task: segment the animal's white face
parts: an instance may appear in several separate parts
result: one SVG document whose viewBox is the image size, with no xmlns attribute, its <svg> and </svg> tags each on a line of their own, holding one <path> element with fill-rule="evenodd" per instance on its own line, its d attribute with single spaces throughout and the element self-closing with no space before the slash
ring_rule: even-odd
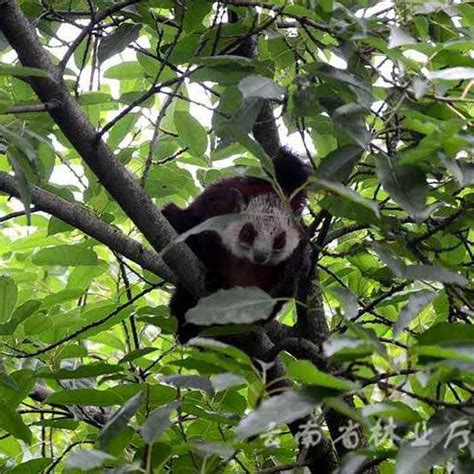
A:
<svg viewBox="0 0 474 474">
<path fill-rule="evenodd" d="M 300 240 L 300 233 L 286 205 L 276 196 L 272 194 L 263 194 L 250 200 L 240 213 L 241 218 L 231 223 L 221 234 L 224 246 L 237 258 L 245 259 L 257 265 L 274 266 L 286 260 L 294 251 Z"/>
</svg>

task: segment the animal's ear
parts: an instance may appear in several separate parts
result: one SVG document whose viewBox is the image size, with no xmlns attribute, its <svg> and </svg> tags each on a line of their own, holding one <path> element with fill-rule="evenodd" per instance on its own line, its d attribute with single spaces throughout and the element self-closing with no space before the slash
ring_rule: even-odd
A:
<svg viewBox="0 0 474 474">
<path fill-rule="evenodd" d="M 232 212 L 235 213 L 239 213 L 243 211 L 246 207 L 248 203 L 243 194 L 236 188 L 231 188 L 230 190 L 230 194 L 232 202 Z"/>
</svg>

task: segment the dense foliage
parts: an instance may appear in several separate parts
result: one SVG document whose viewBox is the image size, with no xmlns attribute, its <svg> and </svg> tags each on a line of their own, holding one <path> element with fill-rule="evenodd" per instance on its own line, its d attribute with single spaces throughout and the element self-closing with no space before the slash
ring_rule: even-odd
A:
<svg viewBox="0 0 474 474">
<path fill-rule="evenodd" d="M 16 473 L 69 472 L 275 472 L 307 465 L 312 473 L 336 460 L 327 439 L 336 443 L 340 472 L 416 473 L 421 472 L 474 472 L 474 333 L 473 246 L 474 2 L 283 0 L 265 2 L 189 0 L 112 1 L 108 0 L 0 0 L 0 397 L 0 471 Z M 177 345 L 167 303 L 173 287 L 171 273 L 155 252 L 165 255 L 169 234 L 153 242 L 163 226 L 147 231 L 146 204 L 138 205 L 143 188 L 158 208 L 171 201 L 183 207 L 209 183 L 237 172 L 262 176 L 272 167 L 264 147 L 250 135 L 264 101 L 271 101 L 283 141 L 299 148 L 310 159 L 315 171 L 306 186 L 310 202 L 304 218 L 317 259 L 306 300 L 288 304 L 279 321 L 294 327 L 298 305 L 319 324 L 319 334 L 293 332 L 278 345 L 264 339 L 278 359 L 251 363 L 255 353 L 203 338 L 188 346 Z M 271 302 L 260 292 L 240 289 L 202 301 L 197 313 L 237 324 L 263 319 Z M 19 16 L 10 14 L 18 4 L 57 70 L 53 71 L 38 55 L 30 59 Z M 197 278 L 198 267 L 175 264 L 164 258 L 175 274 Z M 95 131 L 95 145 L 86 146 L 90 126 L 71 113 L 78 103 Z M 108 169 L 100 169 L 107 151 L 101 139 L 115 155 Z M 59 95 L 65 83 L 73 102 Z M 275 363 L 287 370 L 272 378 Z M 256 37 L 255 51 L 242 51 Z M 290 426 L 306 419 L 298 433 Z"/>
</svg>

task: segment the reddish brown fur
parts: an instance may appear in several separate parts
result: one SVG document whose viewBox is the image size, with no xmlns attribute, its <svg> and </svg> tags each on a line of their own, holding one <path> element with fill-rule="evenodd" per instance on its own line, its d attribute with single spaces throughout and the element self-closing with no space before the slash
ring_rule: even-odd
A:
<svg viewBox="0 0 474 474">
<path fill-rule="evenodd" d="M 274 297 L 287 298 L 295 295 L 298 277 L 303 265 L 301 260 L 303 252 L 295 250 L 289 259 L 273 266 L 257 265 L 245 259 L 240 259 L 231 254 L 223 245 L 218 232 L 207 231 L 191 236 L 186 242 L 207 268 L 207 292 L 211 293 L 221 288 L 227 289 L 239 286 L 245 287 L 256 286 L 267 292 Z M 212 217 L 239 212 L 242 198 L 248 200 L 262 194 L 276 193 L 271 183 L 263 179 L 251 177 L 236 177 L 225 179 L 208 187 L 184 210 L 171 203 L 164 208 L 163 213 L 179 234 L 183 233 Z M 284 192 L 289 196 L 304 183 L 308 175 L 308 169 L 302 161 L 286 149 L 282 149 L 274 161 L 277 179 Z M 186 323 L 185 315 L 188 310 L 197 304 L 196 300 L 179 282 L 170 303 L 170 312 L 178 318 L 178 335 L 181 342 L 185 342 L 199 333 L 199 327 Z M 290 201 L 295 214 L 299 215 L 304 207 L 305 197 L 304 193 L 300 192 Z M 281 301 L 275 305 L 271 317 L 275 316 L 282 306 Z"/>
</svg>

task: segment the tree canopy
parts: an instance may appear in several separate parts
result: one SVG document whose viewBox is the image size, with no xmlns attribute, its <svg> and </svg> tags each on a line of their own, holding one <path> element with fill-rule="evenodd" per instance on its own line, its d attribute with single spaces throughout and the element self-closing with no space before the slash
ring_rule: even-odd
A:
<svg viewBox="0 0 474 474">
<path fill-rule="evenodd" d="M 474 472 L 474 300 L 473 275 L 474 171 L 472 130 L 474 123 L 474 2 L 442 1 L 305 0 L 256 2 L 240 0 L 54 0 L 0 0 L 0 471 L 13 473 L 74 472 L 272 473 L 281 471 L 415 473 Z M 312 167 L 304 221 L 313 252 L 311 277 L 301 282 L 297 299 L 288 302 L 277 321 L 260 326 L 274 300 L 257 288 L 236 288 L 205 296 L 203 267 L 159 211 L 167 202 L 185 206 L 208 185 L 223 177 L 240 174 L 272 178 L 271 157 L 281 144 L 296 148 Z M 235 323 L 235 345 L 204 336 L 183 347 L 175 341 L 176 323 L 166 306 L 178 279 L 201 298 L 193 318 Z M 194 232 L 223 224 L 213 221 Z"/>
</svg>

